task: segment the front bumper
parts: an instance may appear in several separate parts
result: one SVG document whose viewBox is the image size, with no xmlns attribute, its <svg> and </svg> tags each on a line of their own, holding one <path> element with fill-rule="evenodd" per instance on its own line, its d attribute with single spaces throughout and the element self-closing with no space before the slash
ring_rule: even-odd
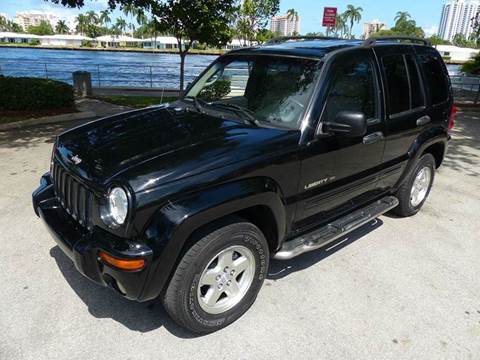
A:
<svg viewBox="0 0 480 360">
<path fill-rule="evenodd" d="M 74 263 L 79 272 L 91 280 L 101 285 L 109 287 L 128 299 L 142 301 L 141 294 L 149 271 L 151 267 L 152 251 L 149 247 L 141 243 L 115 236 L 95 226 L 91 232 L 77 223 L 63 208 L 55 195 L 51 179 L 49 174 L 45 174 L 42 178 L 39 188 L 32 193 L 33 206 L 36 214 L 42 219 L 51 235 L 62 250 Z M 100 261 L 98 255 L 98 251 L 103 251 L 116 258 L 125 259 L 143 258 L 145 262 L 144 269 L 133 271 L 127 271 L 112 267 Z"/>
</svg>

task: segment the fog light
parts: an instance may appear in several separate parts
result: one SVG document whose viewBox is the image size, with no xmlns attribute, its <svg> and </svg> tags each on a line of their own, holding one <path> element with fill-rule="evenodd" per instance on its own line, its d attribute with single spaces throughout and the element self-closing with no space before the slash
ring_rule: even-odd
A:
<svg viewBox="0 0 480 360">
<path fill-rule="evenodd" d="M 126 270 L 138 270 L 142 269 L 145 265 L 145 259 L 120 259 L 112 256 L 102 251 L 99 251 L 98 255 L 101 260 L 105 263 L 119 269 Z"/>
</svg>

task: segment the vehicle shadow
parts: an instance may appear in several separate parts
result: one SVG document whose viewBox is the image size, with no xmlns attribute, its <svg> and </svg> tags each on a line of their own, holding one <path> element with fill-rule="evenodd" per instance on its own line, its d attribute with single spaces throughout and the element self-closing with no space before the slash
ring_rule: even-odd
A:
<svg viewBox="0 0 480 360">
<path fill-rule="evenodd" d="M 480 157 L 478 153 L 480 150 L 480 112 L 476 109 L 467 109 L 459 111 L 454 128 L 451 132 L 452 138 L 448 147 L 447 153 L 442 166 L 459 172 L 465 175 L 476 177 L 480 176 Z"/>
<path fill-rule="evenodd" d="M 289 260 L 271 260 L 269 272 L 266 279 L 275 280 L 279 280 L 295 272 L 304 270 L 332 255 L 338 251 L 358 240 L 367 234 L 373 231 L 382 225 L 383 221 L 377 218 L 350 233 L 345 235 L 331 243 L 328 244 L 321 248 L 298 256 Z"/>
<path fill-rule="evenodd" d="M 85 120 L 71 121 L 67 123 L 54 124 L 40 125 L 5 131 L 0 131 L 0 148 L 13 149 L 33 148 L 42 143 L 53 143 L 55 139 L 55 136 L 69 129 L 91 121 L 92 119 Z"/>
<path fill-rule="evenodd" d="M 198 337 L 198 335 L 193 334 L 181 328 L 173 322 L 165 311 L 159 300 L 142 303 L 127 300 L 123 298 L 109 289 L 96 284 L 86 278 L 78 272 L 73 263 L 62 251 L 57 245 L 50 249 L 50 255 L 56 261 L 57 265 L 67 282 L 87 307 L 90 314 L 99 319 L 110 318 L 118 322 L 131 330 L 144 333 L 163 327 L 168 331 L 177 337 L 186 339 Z"/>
</svg>

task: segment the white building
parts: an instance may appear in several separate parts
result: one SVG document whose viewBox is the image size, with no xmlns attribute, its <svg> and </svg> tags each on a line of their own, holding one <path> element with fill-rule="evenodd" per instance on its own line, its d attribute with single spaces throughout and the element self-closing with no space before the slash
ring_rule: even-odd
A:
<svg viewBox="0 0 480 360">
<path fill-rule="evenodd" d="M 295 18 L 295 17 L 289 19 L 288 15 L 278 16 L 272 17 L 270 24 L 270 30 L 275 33 L 277 33 L 283 36 L 288 36 L 296 34 L 300 34 L 300 17 Z"/>
<path fill-rule="evenodd" d="M 363 35 L 365 39 L 369 38 L 371 36 L 375 33 L 385 28 L 386 24 L 382 22 L 377 19 L 376 19 L 369 22 L 365 22 L 363 28 Z"/>
<path fill-rule="evenodd" d="M 9 32 L 0 32 L 0 42 L 15 44 L 24 44 L 31 43 L 34 41 L 38 43 L 43 46 L 57 46 L 76 47 L 80 47 L 83 41 L 90 41 L 94 40 L 86 36 L 76 35 L 48 35 L 40 36 L 32 34 L 17 33 Z"/>
<path fill-rule="evenodd" d="M 45 35 L 39 37 L 40 44 L 44 46 L 57 46 L 76 47 L 80 47 L 84 41 L 92 41 L 93 39 L 85 36 L 79 35 L 58 34 L 56 35 Z"/>
<path fill-rule="evenodd" d="M 436 48 L 440 54 L 443 58 L 450 61 L 454 63 L 463 63 L 469 60 L 480 52 L 480 50 L 476 49 L 466 48 L 462 48 L 451 45 L 437 45 Z"/>
<path fill-rule="evenodd" d="M 25 34 L 10 32 L 0 32 L 0 42 L 4 43 L 21 44 L 26 44 L 38 39 L 39 41 L 40 36 L 31 34 Z"/>
<path fill-rule="evenodd" d="M 15 22 L 22 27 L 25 32 L 29 26 L 38 26 L 41 21 L 45 21 L 49 23 L 54 29 L 59 20 L 58 16 L 52 13 L 36 11 L 26 11 L 22 12 L 17 12 L 13 22 Z"/>
<path fill-rule="evenodd" d="M 95 38 L 94 40 L 97 44 L 98 47 L 107 47 L 105 48 L 114 47 L 112 48 L 121 47 L 136 47 L 141 46 L 145 39 L 139 39 L 124 35 L 105 35 Z"/>
<path fill-rule="evenodd" d="M 442 39 L 452 41 L 456 34 L 463 34 L 467 39 L 473 31 L 473 24 L 472 20 L 477 14 L 480 9 L 480 0 L 449 0 L 444 4 L 439 27 L 439 35 Z"/>
<path fill-rule="evenodd" d="M 178 43 L 176 38 L 172 36 L 159 36 L 155 38 L 151 38 L 143 39 L 143 47 L 149 49 L 177 49 L 178 47 Z"/>
</svg>

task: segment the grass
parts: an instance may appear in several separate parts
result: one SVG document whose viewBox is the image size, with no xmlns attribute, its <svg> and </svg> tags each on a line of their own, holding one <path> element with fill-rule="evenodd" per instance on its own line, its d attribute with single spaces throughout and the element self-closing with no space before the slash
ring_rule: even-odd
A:
<svg viewBox="0 0 480 360">
<path fill-rule="evenodd" d="M 174 97 L 163 97 L 163 100 L 159 97 L 147 96 L 134 96 L 117 95 L 113 96 L 96 97 L 100 100 L 113 104 L 117 105 L 137 108 L 141 108 L 153 105 L 157 105 L 163 103 L 174 101 L 178 98 Z"/>
<path fill-rule="evenodd" d="M 14 122 L 28 120 L 35 118 L 43 117 L 52 116 L 71 113 L 77 112 L 76 108 L 61 108 L 63 109 L 43 110 L 36 110 L 32 111 L 28 110 L 24 111 L 0 111 L 0 124 L 4 124 Z"/>
</svg>

